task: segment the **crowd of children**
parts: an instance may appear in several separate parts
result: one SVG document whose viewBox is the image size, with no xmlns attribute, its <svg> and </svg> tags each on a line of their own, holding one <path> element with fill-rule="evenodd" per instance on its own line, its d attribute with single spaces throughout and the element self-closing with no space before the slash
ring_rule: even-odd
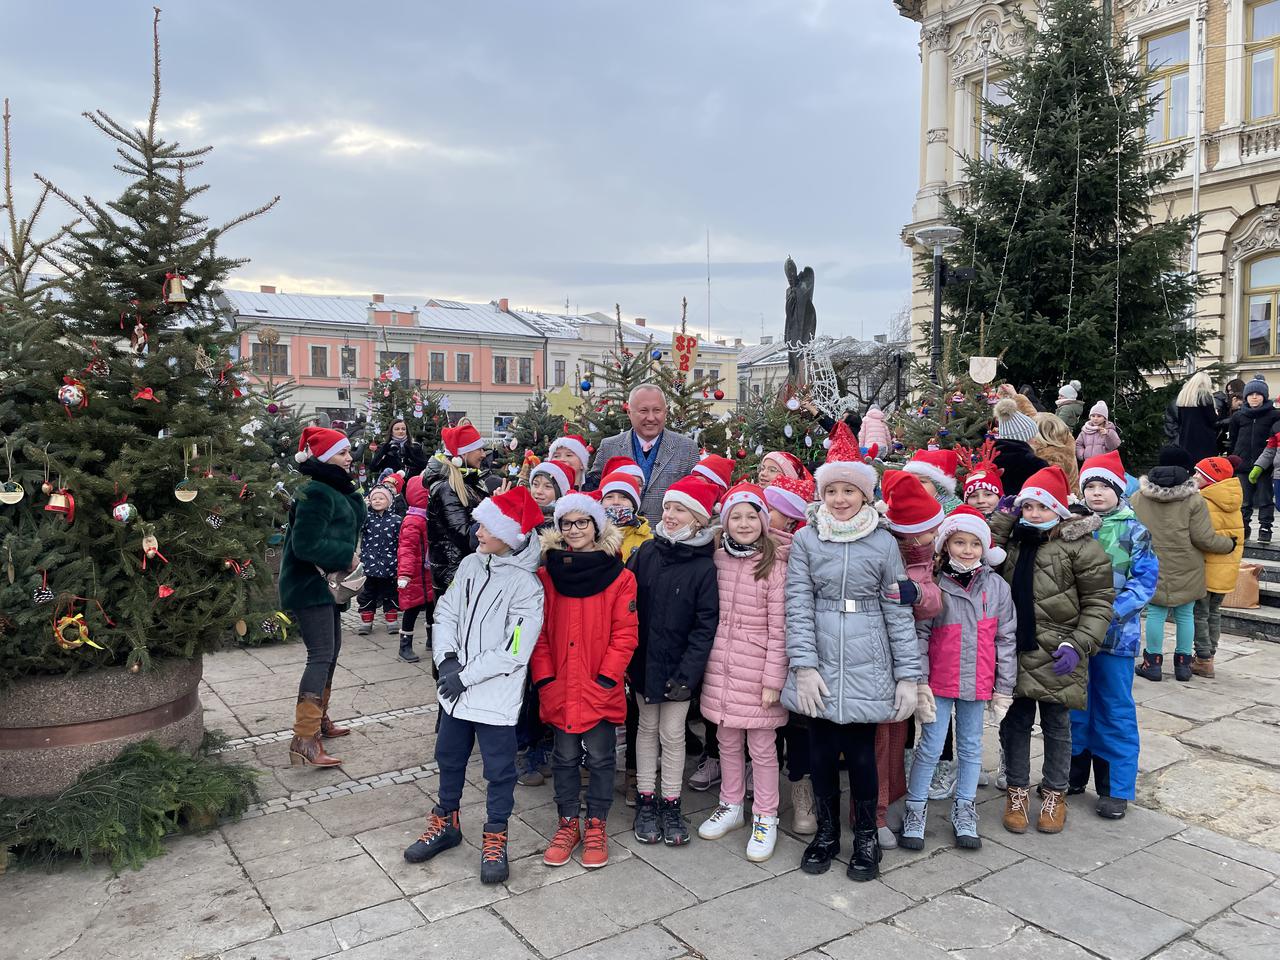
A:
<svg viewBox="0 0 1280 960">
<path fill-rule="evenodd" d="M 1231 461 L 1215 456 L 1193 463 L 1181 448 L 1165 448 L 1157 466 L 1135 482 L 1120 459 L 1121 436 L 1102 401 L 1085 415 L 1076 384 L 1066 386 L 1054 414 L 1027 415 L 1025 398 L 1006 393 L 994 409 L 997 437 L 990 461 L 962 464 L 955 450 L 919 450 L 898 470 L 873 461 L 843 423 L 833 430 L 825 460 L 813 473 L 789 452 L 766 453 L 752 481 L 733 483 L 734 461 L 710 454 L 661 496 L 662 516 L 644 517 L 645 473 L 625 456 L 604 463 L 596 491 L 581 492 L 590 453 L 580 437 L 561 438 L 523 484 L 486 491 L 478 475 L 482 438 L 468 425 L 443 430 L 444 447 L 417 476 L 388 470 L 370 493 L 360 552 L 367 578 L 358 602 L 363 634 L 371 631 L 379 609 L 411 661 L 416 620 L 424 618 L 440 704 L 438 801 L 405 859 L 422 863 L 462 842 L 459 812 L 466 764 L 478 744 L 487 788 L 480 879 L 494 883 L 508 878 L 507 831 L 517 783 L 534 788 L 551 778 L 559 823 L 542 857 L 546 865 L 606 865 L 619 740 L 625 741 L 625 796 L 637 842 L 684 846 L 692 839 L 682 807 L 688 725 L 702 719 L 707 753 L 692 787 L 719 789 L 718 801 L 695 831 L 713 841 L 746 827 L 745 857 L 760 862 L 773 856 L 786 805 L 791 832 L 810 838 L 799 864 L 805 872 L 824 873 L 841 850 L 841 770 L 848 772 L 851 879 L 875 878 L 885 849 L 923 847 L 930 799 L 951 799 L 950 826 L 957 848 L 979 848 L 977 798 L 985 726 L 998 727 L 1005 830 L 1059 833 L 1066 825 L 1068 797 L 1094 785 L 1097 815 L 1118 820 L 1134 796 L 1140 740 L 1132 685 L 1136 676 L 1161 680 L 1165 622 L 1176 624 L 1174 677 L 1212 676 L 1223 597 L 1234 587 L 1253 493 Z M 877 409 L 864 420 L 863 438 L 889 446 L 893 438 Z M 1045 740 L 1041 773 L 1032 790 L 1031 741 L 1037 718 Z M 1257 469 L 1270 469 L 1274 449 L 1250 434 Z"/>
</svg>

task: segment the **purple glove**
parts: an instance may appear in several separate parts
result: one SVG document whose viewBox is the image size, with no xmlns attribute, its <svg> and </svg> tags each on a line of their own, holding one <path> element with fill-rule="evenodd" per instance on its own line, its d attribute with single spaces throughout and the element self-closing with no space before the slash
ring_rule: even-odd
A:
<svg viewBox="0 0 1280 960">
<path fill-rule="evenodd" d="M 1080 662 L 1080 656 L 1070 644 L 1063 644 L 1053 654 L 1054 663 L 1052 668 L 1055 675 L 1064 676 L 1074 671 Z"/>
<path fill-rule="evenodd" d="M 1015 495 L 1007 495 L 999 500 L 997 506 L 997 512 L 1012 515 L 1017 515 L 1018 511 L 1015 507 L 1014 502 L 1016 498 Z"/>
</svg>

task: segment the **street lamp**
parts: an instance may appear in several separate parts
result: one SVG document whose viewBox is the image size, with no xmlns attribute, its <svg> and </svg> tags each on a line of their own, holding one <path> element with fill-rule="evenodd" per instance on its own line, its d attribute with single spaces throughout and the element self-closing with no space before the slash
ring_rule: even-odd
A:
<svg viewBox="0 0 1280 960">
<path fill-rule="evenodd" d="M 938 382 L 942 356 L 941 317 L 943 288 L 949 283 L 972 280 L 976 272 L 971 268 L 948 270 L 943 257 L 944 248 L 953 245 L 963 237 L 963 229 L 950 225 L 937 225 L 922 228 L 915 233 L 915 240 L 925 246 L 931 246 L 933 251 L 933 284 L 934 298 L 931 339 L 930 377 L 934 384 Z"/>
</svg>

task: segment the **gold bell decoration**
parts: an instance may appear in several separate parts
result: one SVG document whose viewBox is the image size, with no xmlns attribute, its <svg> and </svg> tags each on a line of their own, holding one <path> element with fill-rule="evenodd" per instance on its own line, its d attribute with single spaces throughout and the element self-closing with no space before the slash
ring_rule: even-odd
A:
<svg viewBox="0 0 1280 960">
<path fill-rule="evenodd" d="M 169 304 L 185 304 L 189 303 L 183 284 L 186 279 L 185 275 L 173 271 L 165 274 L 164 289 L 164 303 Z"/>
</svg>

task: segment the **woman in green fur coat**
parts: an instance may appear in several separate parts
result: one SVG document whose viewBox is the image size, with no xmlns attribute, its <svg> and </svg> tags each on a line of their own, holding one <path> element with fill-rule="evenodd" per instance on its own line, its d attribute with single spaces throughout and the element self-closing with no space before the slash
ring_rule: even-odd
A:
<svg viewBox="0 0 1280 960">
<path fill-rule="evenodd" d="M 350 732 L 333 724 L 327 716 L 330 689 L 341 646 L 340 609 L 328 587 L 325 575 L 353 570 L 357 563 L 357 544 L 368 510 L 362 497 L 356 493 L 348 472 L 352 459 L 349 440 L 343 433 L 328 428 L 306 427 L 299 442 L 299 471 L 310 479 L 299 491 L 284 546 L 279 582 L 281 607 L 294 613 L 307 651 L 307 660 L 299 688 L 290 758 L 291 765 L 337 766 L 342 762 L 324 753 L 320 737 L 341 737 Z"/>
</svg>

